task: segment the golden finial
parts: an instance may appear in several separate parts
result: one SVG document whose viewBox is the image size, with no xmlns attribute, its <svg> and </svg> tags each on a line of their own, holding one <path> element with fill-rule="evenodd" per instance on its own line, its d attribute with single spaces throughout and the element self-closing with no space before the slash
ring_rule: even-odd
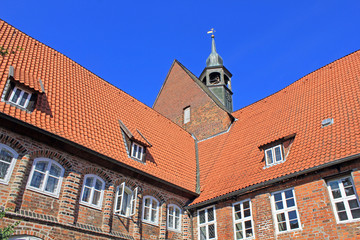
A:
<svg viewBox="0 0 360 240">
<path fill-rule="evenodd" d="M 214 34 L 215 32 L 214 28 L 210 28 L 212 29 L 206 33 L 208 34 L 212 34 L 211 37 L 214 38 Z"/>
</svg>

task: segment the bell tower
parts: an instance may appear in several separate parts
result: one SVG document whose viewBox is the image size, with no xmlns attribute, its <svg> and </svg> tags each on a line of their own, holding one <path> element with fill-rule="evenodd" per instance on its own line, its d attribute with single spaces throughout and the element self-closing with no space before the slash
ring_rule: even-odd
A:
<svg viewBox="0 0 360 240">
<path fill-rule="evenodd" d="M 233 111 L 232 95 L 233 93 L 231 89 L 231 80 L 232 74 L 225 68 L 223 64 L 223 60 L 220 55 L 216 51 L 214 35 L 214 29 L 213 29 L 207 33 L 212 33 L 211 37 L 212 39 L 211 52 L 209 56 L 206 61 L 206 67 L 201 74 L 199 79 L 205 84 L 210 91 L 217 97 L 229 112 Z"/>
</svg>

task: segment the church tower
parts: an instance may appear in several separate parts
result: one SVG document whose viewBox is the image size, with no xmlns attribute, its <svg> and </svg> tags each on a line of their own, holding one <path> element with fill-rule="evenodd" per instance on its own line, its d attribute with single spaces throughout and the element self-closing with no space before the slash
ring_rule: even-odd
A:
<svg viewBox="0 0 360 240">
<path fill-rule="evenodd" d="M 233 111 L 232 95 L 233 93 L 231 89 L 231 80 L 232 74 L 225 68 L 223 64 L 223 60 L 220 55 L 216 52 L 216 48 L 215 43 L 214 34 L 211 35 L 212 41 L 211 52 L 209 56 L 206 61 L 206 67 L 201 74 L 199 79 L 203 82 L 206 86 L 221 102 L 230 113 Z"/>
</svg>

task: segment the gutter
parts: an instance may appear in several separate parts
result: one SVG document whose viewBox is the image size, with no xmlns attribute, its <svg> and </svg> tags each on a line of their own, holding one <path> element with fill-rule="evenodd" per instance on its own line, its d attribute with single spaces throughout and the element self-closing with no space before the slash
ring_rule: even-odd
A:
<svg viewBox="0 0 360 240">
<path fill-rule="evenodd" d="M 189 206 L 185 207 L 186 210 L 192 210 L 209 204 L 213 204 L 216 202 L 229 198 L 242 195 L 247 193 L 258 189 L 259 188 L 267 187 L 267 186 L 287 180 L 291 178 L 297 177 L 301 175 L 306 174 L 329 167 L 339 164 L 354 160 L 358 158 L 360 158 L 360 153 L 342 158 L 320 165 L 307 169 L 287 175 L 274 179 L 264 182 L 253 185 L 236 191 L 223 195 Z"/>
<path fill-rule="evenodd" d="M 61 142 L 72 146 L 78 149 L 107 161 L 117 165 L 123 168 L 131 171 L 161 183 L 169 186 L 176 189 L 196 197 L 200 195 L 194 192 L 180 187 L 174 184 L 164 180 L 156 177 L 140 170 L 113 159 L 95 151 L 81 145 L 67 139 L 55 134 L 30 124 L 22 121 L 13 117 L 0 112 L 0 119 L 4 119 L 19 125 L 35 131 L 39 133 L 57 140 Z"/>
</svg>

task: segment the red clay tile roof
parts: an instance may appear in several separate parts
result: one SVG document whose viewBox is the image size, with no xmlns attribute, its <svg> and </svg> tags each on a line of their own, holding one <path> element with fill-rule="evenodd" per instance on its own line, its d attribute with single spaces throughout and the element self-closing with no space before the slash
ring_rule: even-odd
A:
<svg viewBox="0 0 360 240">
<path fill-rule="evenodd" d="M 228 132 L 199 143 L 201 194 L 192 204 L 193 205 L 260 183 L 307 169 L 345 157 L 360 153 L 360 50 L 321 68 L 302 78 L 280 91 L 255 103 L 233 113 L 237 120 Z M 296 133 L 295 138 L 285 162 L 264 169 L 264 152 L 258 147 L 263 145 Z M 320 123 L 326 118 L 334 118 L 334 124 L 323 128 Z"/>
<path fill-rule="evenodd" d="M 38 92 L 43 93 L 40 83 L 40 80 L 35 78 L 32 74 L 29 73 L 22 69 L 14 69 L 14 80 L 19 82 L 30 88 L 31 88 Z"/>
<path fill-rule="evenodd" d="M 195 192 L 196 178 L 196 166 L 194 141 L 191 135 L 175 124 L 152 109 L 102 79 L 62 54 L 30 37 L 6 23 L 0 20 L 0 45 L 7 49 L 14 49 L 14 53 L 10 52 L 4 56 L 0 56 L 0 90 L 2 94 L 8 75 L 9 67 L 14 66 L 16 73 L 18 68 L 24 70 L 34 81 L 29 82 L 29 86 L 36 88 L 35 81 L 41 79 L 44 85 L 45 93 L 40 95 L 35 110 L 31 113 L 19 109 L 4 102 L 0 102 L 0 111 L 8 115 L 16 118 L 74 142 L 92 150 L 178 186 L 189 191 Z M 148 150 L 147 157 L 151 157 L 154 161 L 147 161 L 145 165 L 128 157 L 123 140 L 119 120 L 123 121 L 129 129 L 138 129 L 152 145 Z M 23 50 L 17 50 L 17 46 L 21 46 Z M 25 77 L 24 81 L 31 79 Z"/>
</svg>

